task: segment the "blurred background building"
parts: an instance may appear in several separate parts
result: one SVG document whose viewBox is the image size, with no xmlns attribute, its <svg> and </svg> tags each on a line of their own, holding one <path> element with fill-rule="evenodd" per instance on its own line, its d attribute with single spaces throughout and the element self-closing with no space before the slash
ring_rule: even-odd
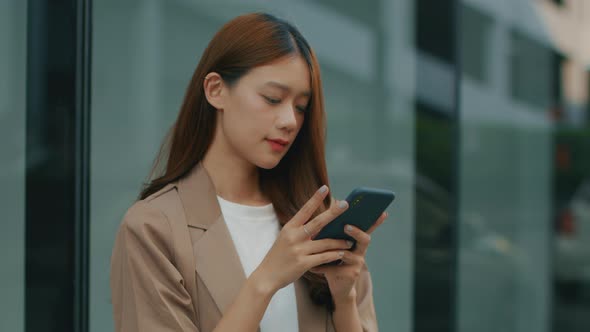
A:
<svg viewBox="0 0 590 332">
<path fill-rule="evenodd" d="M 165 133 L 178 112 L 186 86 L 208 42 L 225 21 L 245 12 L 266 11 L 287 19 L 299 27 L 318 54 L 322 70 L 328 118 L 327 158 L 333 194 L 342 199 L 355 185 L 390 187 L 399 195 L 389 210 L 392 217 L 375 234 L 367 262 L 374 278 L 376 307 L 381 330 L 401 332 L 457 331 L 576 332 L 590 329 L 590 0 L 319 0 L 315 1 L 221 0 L 4 0 L 0 2 L 0 264 L 0 331 L 113 331 L 108 280 L 111 248 L 121 218 L 138 194 Z"/>
</svg>

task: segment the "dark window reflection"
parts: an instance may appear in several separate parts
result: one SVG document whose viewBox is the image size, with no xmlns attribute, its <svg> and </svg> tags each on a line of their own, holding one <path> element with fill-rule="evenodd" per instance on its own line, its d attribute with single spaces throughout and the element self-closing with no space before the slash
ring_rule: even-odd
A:
<svg viewBox="0 0 590 332">
<path fill-rule="evenodd" d="M 590 331 L 590 158 L 590 126 L 587 124 L 581 128 L 569 126 L 560 126 L 555 133 L 555 155 L 554 200 L 555 208 L 554 283 L 554 332 L 585 332 Z"/>
<path fill-rule="evenodd" d="M 489 77 L 488 70 L 489 57 L 490 51 L 489 47 L 491 30 L 493 26 L 493 21 L 491 17 L 476 9 L 466 5 L 461 5 L 461 18 L 463 29 L 460 30 L 460 41 L 462 45 L 470 45 L 467 47 L 461 47 L 461 60 L 462 72 L 466 74 L 469 78 L 476 80 L 483 83 L 488 81 Z"/>
<path fill-rule="evenodd" d="M 414 315 L 414 330 L 420 332 L 434 331 L 438 332 L 452 331 L 453 307 L 453 256 L 454 240 L 452 236 L 452 219 L 454 204 L 452 168 L 453 132 L 452 121 L 447 112 L 419 101 L 416 106 L 416 132 L 415 216 L 416 224 L 415 236 L 416 250 L 415 254 Z"/>
<path fill-rule="evenodd" d="M 62 332 L 73 331 L 74 314 L 74 221 L 75 201 L 74 197 L 75 135 L 75 42 L 76 32 L 75 1 L 30 1 L 28 9 L 27 109 L 26 180 L 26 297 L 25 326 L 27 332 Z"/>
<path fill-rule="evenodd" d="M 551 105 L 552 91 L 552 63 L 554 54 L 551 49 L 517 30 L 513 30 L 510 36 L 511 40 L 510 67 L 506 68 L 510 74 L 510 87 L 512 97 L 518 100 L 529 104 L 534 107 L 545 110 L 549 109 Z"/>
<path fill-rule="evenodd" d="M 454 12 L 455 0 L 418 0 L 416 3 L 416 45 L 419 50 L 436 57 L 448 63 L 454 63 L 453 37 L 454 33 Z"/>
</svg>

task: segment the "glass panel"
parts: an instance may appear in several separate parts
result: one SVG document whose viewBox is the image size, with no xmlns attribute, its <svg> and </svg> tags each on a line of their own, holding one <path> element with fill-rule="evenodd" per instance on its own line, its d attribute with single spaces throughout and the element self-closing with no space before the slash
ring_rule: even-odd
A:
<svg viewBox="0 0 590 332">
<path fill-rule="evenodd" d="M 480 35 L 484 40 L 464 39 L 460 47 L 466 64 L 482 63 L 490 77 L 486 85 L 478 84 L 467 67 L 461 84 L 459 178 L 459 219 L 458 294 L 457 319 L 458 331 L 550 331 L 550 240 L 552 204 L 551 200 L 552 178 L 553 125 L 548 116 L 554 96 L 551 89 L 556 82 L 552 60 L 556 55 L 549 40 L 544 23 L 537 13 L 535 1 L 492 2 L 477 0 L 464 1 L 470 9 L 464 10 L 461 24 L 464 31 L 479 30 L 481 22 L 469 17 L 476 11 L 489 22 L 488 33 Z M 481 62 L 482 48 L 489 51 L 488 60 Z"/>
<path fill-rule="evenodd" d="M 554 283 L 554 332 L 580 332 L 590 330 L 590 316 L 586 314 L 590 308 L 590 125 L 576 126 L 562 124 L 557 129 L 554 136 L 555 142 L 554 203 L 554 218 L 555 234 L 553 271 Z"/>
<path fill-rule="evenodd" d="M 454 118 L 442 109 L 419 101 L 416 106 L 416 142 L 415 209 L 416 227 L 415 232 L 416 250 L 415 254 L 414 317 L 414 331 L 425 332 L 437 332 L 452 331 L 452 305 L 454 298 L 452 287 L 454 283 L 453 274 L 454 245 L 452 236 L 453 214 L 455 207 L 455 197 L 451 175 L 452 171 Z"/>
<path fill-rule="evenodd" d="M 517 30 L 512 30 L 510 34 L 511 60 L 510 69 L 511 77 L 511 92 L 512 96 L 515 100 L 527 103 L 539 110 L 545 110 L 550 106 L 552 94 L 551 93 L 552 80 L 548 79 L 552 68 L 552 53 L 547 51 L 547 47 L 531 38 L 524 33 Z"/>
<path fill-rule="evenodd" d="M 413 125 L 415 129 L 415 230 L 414 279 L 413 330 L 421 332 L 449 332 L 453 330 L 453 321 L 455 252 L 454 234 L 456 195 L 454 173 L 456 150 L 455 142 L 456 120 L 455 106 L 456 72 L 456 55 L 453 49 L 457 37 L 454 32 L 455 3 L 451 0 L 418 0 L 417 4 L 416 17 L 416 41 L 417 47 L 415 120 Z"/>
<path fill-rule="evenodd" d="M 444 62 L 451 64 L 454 62 L 453 49 L 449 41 L 453 35 L 454 29 L 453 24 L 448 24 L 453 14 L 454 0 L 431 1 L 425 0 L 418 0 L 416 3 L 416 15 L 417 19 L 416 24 L 416 45 L 419 50 Z"/>
<path fill-rule="evenodd" d="M 380 328 L 385 331 L 411 331 L 413 200 L 413 113 L 414 105 L 413 10 L 412 1 L 321 1 L 309 2 L 273 1 L 150 1 L 96 1 L 93 6 L 93 36 L 91 220 L 91 256 L 90 323 L 91 331 L 109 331 L 112 327 L 109 282 L 109 262 L 115 232 L 125 211 L 136 197 L 166 130 L 177 114 L 186 86 L 202 52 L 212 36 L 222 24 L 238 14 L 258 10 L 269 11 L 294 22 L 301 30 L 318 54 L 322 69 L 329 128 L 327 155 L 333 192 L 337 198 L 344 198 L 353 187 L 362 185 L 392 188 L 399 196 L 390 209 L 391 218 L 375 234 L 368 260 L 375 286 L 375 299 Z"/>
<path fill-rule="evenodd" d="M 0 1 L 0 74 L 0 133 L 0 210 L 2 214 L 0 221 L 0 262 L 2 269 L 0 277 L 0 331 L 24 331 L 25 313 L 25 185 L 26 89 L 26 44 L 27 10 L 25 1 L 15 0 Z"/>
<path fill-rule="evenodd" d="M 374 235 L 367 259 L 375 289 L 375 303 L 380 329 L 384 331 L 411 331 L 413 267 L 413 235 L 414 202 L 413 179 L 414 157 L 414 139 L 413 124 L 414 95 L 413 88 L 415 59 L 412 54 L 414 30 L 412 1 L 319 1 L 325 8 L 309 4 L 308 11 L 319 13 L 315 20 L 310 20 L 304 15 L 293 15 L 294 22 L 298 24 L 320 55 L 328 116 L 328 133 L 327 156 L 331 182 L 336 197 L 342 199 L 356 186 L 371 186 L 393 189 L 398 197 L 389 210 L 391 217 Z M 328 33 L 316 38 L 322 21 L 331 26 Z M 339 40 L 337 47 L 321 47 L 331 38 Z M 346 39 L 338 36 L 355 36 Z M 366 67 L 364 73 L 358 70 Z"/>
<path fill-rule="evenodd" d="M 589 114 L 590 76 L 586 65 L 571 57 L 562 57 L 558 63 L 561 82 L 560 88 L 561 100 L 557 105 L 553 114 L 556 125 L 554 133 L 554 181 L 553 185 L 554 219 L 553 273 L 554 283 L 554 321 L 553 330 L 557 332 L 578 332 L 590 330 L 590 316 L 586 314 L 590 309 L 590 129 Z"/>
<path fill-rule="evenodd" d="M 489 48 L 489 43 L 491 28 L 493 23 L 490 17 L 474 8 L 465 5 L 461 7 L 460 18 L 464 26 L 469 28 L 459 30 L 460 36 L 459 42 L 463 45 L 469 45 L 469 47 L 461 47 L 461 61 L 462 71 L 469 77 L 482 83 L 486 83 L 489 78 L 489 66 L 488 64 L 490 51 Z"/>
</svg>

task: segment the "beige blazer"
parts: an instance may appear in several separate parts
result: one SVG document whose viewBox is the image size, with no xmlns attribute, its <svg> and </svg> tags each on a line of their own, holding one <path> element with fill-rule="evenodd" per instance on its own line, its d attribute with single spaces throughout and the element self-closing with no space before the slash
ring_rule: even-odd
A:
<svg viewBox="0 0 590 332">
<path fill-rule="evenodd" d="M 144 200 L 140 200 L 129 208 L 118 230 L 112 255 L 110 277 L 114 318 L 116 331 L 135 332 L 191 331 L 208 332 L 213 330 L 239 291 L 246 279 L 244 271 L 219 206 L 215 189 L 204 167 L 199 163 L 188 176 L 177 182 L 168 185 Z M 330 313 L 323 307 L 313 304 L 309 296 L 306 283 L 301 278 L 294 283 L 296 296 L 299 330 L 308 332 L 335 331 Z M 358 307 L 364 331 L 369 332 L 378 331 L 372 293 L 372 285 L 370 275 L 366 267 L 357 284 Z"/>
</svg>

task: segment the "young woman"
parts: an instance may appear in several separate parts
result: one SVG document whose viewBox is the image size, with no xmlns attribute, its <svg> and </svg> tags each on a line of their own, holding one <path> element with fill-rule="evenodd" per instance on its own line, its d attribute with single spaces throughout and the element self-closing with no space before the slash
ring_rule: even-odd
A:
<svg viewBox="0 0 590 332">
<path fill-rule="evenodd" d="M 288 23 L 268 14 L 256 13 L 237 17 L 223 26 L 209 43 L 194 73 L 177 119 L 162 149 L 154 167 L 163 171 L 144 187 L 139 199 L 127 212 L 118 232 L 112 256 L 111 285 L 116 331 L 264 331 L 377 331 L 371 279 L 364 261 L 371 233 L 388 216 L 384 213 L 370 230 L 365 232 L 353 227 L 346 232 L 358 241 L 354 251 L 346 241 L 329 239 L 313 240 L 314 236 L 328 223 L 348 208 L 346 201 L 332 200 L 329 191 L 324 149 L 326 127 L 319 66 L 315 54 L 298 30 Z M 322 265 L 338 259 L 341 265 Z"/>
</svg>

